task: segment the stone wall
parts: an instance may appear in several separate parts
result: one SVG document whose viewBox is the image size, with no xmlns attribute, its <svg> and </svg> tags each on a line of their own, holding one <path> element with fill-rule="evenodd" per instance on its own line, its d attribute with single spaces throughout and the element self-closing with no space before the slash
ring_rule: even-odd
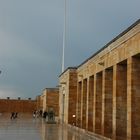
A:
<svg viewBox="0 0 140 140">
<path fill-rule="evenodd" d="M 0 99 L 0 113 L 9 113 L 13 112 L 26 113 L 33 113 L 34 110 L 36 110 L 36 100 L 23 100 L 19 99 L 21 100 L 17 99 Z"/>
</svg>

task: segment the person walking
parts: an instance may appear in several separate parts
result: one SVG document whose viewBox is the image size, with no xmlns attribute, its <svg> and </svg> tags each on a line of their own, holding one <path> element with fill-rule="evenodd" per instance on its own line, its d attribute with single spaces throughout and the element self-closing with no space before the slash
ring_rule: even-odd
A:
<svg viewBox="0 0 140 140">
<path fill-rule="evenodd" d="M 33 118 L 36 118 L 36 111 L 34 111 L 33 114 Z"/>
<path fill-rule="evenodd" d="M 18 116 L 18 113 L 16 113 L 18 112 L 14 113 L 14 118 L 15 120 Z"/>
<path fill-rule="evenodd" d="M 11 116 L 11 117 L 9 118 L 14 119 L 15 113 L 13 112 L 12 111 Z"/>
</svg>

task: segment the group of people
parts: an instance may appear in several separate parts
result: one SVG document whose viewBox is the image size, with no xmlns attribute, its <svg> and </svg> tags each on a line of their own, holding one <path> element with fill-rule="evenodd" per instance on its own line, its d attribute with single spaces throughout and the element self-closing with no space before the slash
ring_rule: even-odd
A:
<svg viewBox="0 0 140 140">
<path fill-rule="evenodd" d="M 48 119 L 53 120 L 55 115 L 53 111 L 48 111 L 50 112 L 44 111 L 44 112 L 41 110 L 37 111 L 34 111 L 33 114 L 33 118 L 37 118 L 41 117 L 45 119 L 48 117 Z"/>
<path fill-rule="evenodd" d="M 16 112 L 12 112 L 11 115 L 11 119 L 16 119 L 18 117 L 18 113 Z"/>
<path fill-rule="evenodd" d="M 42 116 L 42 110 L 37 111 L 36 109 L 33 113 L 33 118 L 43 117 Z"/>
<path fill-rule="evenodd" d="M 54 112 L 52 111 L 47 111 L 49 112 L 45 111 L 44 112 L 41 110 L 37 111 L 36 109 L 33 113 L 33 118 L 37 118 L 41 117 L 45 119 L 48 117 L 49 120 L 53 120 L 55 116 Z M 11 117 L 9 118 L 13 119 L 16 119 L 18 116 L 18 112 L 11 112 Z"/>
</svg>

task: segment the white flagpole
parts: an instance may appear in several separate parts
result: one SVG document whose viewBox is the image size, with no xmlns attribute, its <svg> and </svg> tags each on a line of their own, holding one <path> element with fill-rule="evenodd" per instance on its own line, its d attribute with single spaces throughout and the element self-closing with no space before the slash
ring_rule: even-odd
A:
<svg viewBox="0 0 140 140">
<path fill-rule="evenodd" d="M 64 23 L 63 36 L 63 44 L 62 57 L 62 72 L 64 72 L 65 66 L 65 54 L 66 40 L 66 8 L 67 10 L 66 5 L 67 5 L 66 0 L 64 0 Z"/>
</svg>

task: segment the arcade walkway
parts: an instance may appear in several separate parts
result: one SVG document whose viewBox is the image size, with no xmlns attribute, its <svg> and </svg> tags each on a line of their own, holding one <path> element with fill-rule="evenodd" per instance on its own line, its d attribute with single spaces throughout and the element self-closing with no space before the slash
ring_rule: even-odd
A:
<svg viewBox="0 0 140 140">
<path fill-rule="evenodd" d="M 18 119 L 12 120 L 10 119 L 10 115 L 5 115 L 7 116 L 1 115 L 0 118 L 0 140 L 97 140 L 93 138 L 89 138 L 89 137 L 79 133 L 80 132 L 75 132 L 75 131 L 65 126 L 65 127 L 60 125 L 54 124 L 47 124 L 41 119 L 33 119 L 31 115 L 30 116 L 24 115 L 25 116 L 20 115 Z"/>
</svg>

